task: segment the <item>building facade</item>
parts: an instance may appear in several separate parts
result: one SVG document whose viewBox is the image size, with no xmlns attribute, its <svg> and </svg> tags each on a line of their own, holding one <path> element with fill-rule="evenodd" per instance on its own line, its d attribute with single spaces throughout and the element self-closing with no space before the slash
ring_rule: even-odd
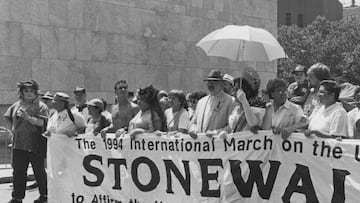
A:
<svg viewBox="0 0 360 203">
<path fill-rule="evenodd" d="M 360 7 L 354 4 L 353 6 L 345 7 L 343 9 L 343 18 L 344 22 L 352 21 L 353 20 L 359 22 L 360 22 Z"/>
<path fill-rule="evenodd" d="M 342 19 L 342 4 L 337 0 L 278 0 L 278 26 L 287 25 L 287 26 L 294 25 L 301 27 L 311 24 L 314 19 L 318 16 L 323 16 L 330 20 L 338 20 Z"/>
<path fill-rule="evenodd" d="M 249 65 L 258 71 L 263 81 L 262 88 L 267 80 L 276 76 L 276 62 L 268 63 L 257 62 L 247 63 L 236 63 L 226 59 L 214 57 L 207 57 L 195 44 L 208 33 L 229 24 L 248 25 L 265 28 L 276 36 L 277 32 L 277 0 L 136 0 L 0 0 L 0 105 L 7 106 L 17 100 L 16 82 L 32 79 L 36 80 L 44 91 L 48 90 L 68 92 L 72 96 L 72 90 L 77 86 L 86 87 L 89 98 L 99 97 L 107 99 L 111 104 L 114 100 L 113 86 L 116 80 L 125 79 L 129 82 L 129 88 L 132 92 L 137 88 L 152 84 L 159 89 L 182 89 L 186 92 L 204 89 L 203 79 L 211 69 L 219 69 L 236 77 L 241 73 L 239 66 Z"/>
</svg>

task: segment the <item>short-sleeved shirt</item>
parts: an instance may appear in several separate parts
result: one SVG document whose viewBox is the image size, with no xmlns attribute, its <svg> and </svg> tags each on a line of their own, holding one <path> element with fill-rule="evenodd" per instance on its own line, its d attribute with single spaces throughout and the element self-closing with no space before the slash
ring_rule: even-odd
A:
<svg viewBox="0 0 360 203">
<path fill-rule="evenodd" d="M 235 107 L 232 113 L 229 117 L 229 125 L 232 133 L 233 132 L 238 132 L 250 130 L 251 127 L 246 120 L 244 109 L 240 105 Z M 265 113 L 265 109 L 256 107 L 251 107 L 251 109 L 257 119 L 257 125 L 260 126 L 262 125 L 263 118 Z"/>
<path fill-rule="evenodd" d="M 360 120 L 360 109 L 356 107 L 347 113 L 348 119 L 348 133 L 349 137 L 358 138 L 360 138 L 360 129 L 356 129 L 356 122 Z"/>
<path fill-rule="evenodd" d="M 47 130 L 51 133 L 61 134 L 70 135 L 74 135 L 77 129 L 80 128 L 84 128 L 86 127 L 86 123 L 84 117 L 79 113 L 75 111 L 72 111 L 73 116 L 74 118 L 74 122 L 71 120 L 67 110 L 66 109 L 60 112 L 57 112 L 50 118 L 48 123 Z"/>
<path fill-rule="evenodd" d="M 129 124 L 129 132 L 130 132 L 134 129 L 139 128 L 143 129 L 149 132 L 153 132 L 154 130 L 152 119 L 151 111 L 149 110 L 148 110 L 144 112 L 141 109 L 132 120 L 131 118 L 131 120 Z M 154 121 L 160 120 L 160 118 L 157 113 L 154 113 Z"/>
<path fill-rule="evenodd" d="M 179 129 L 185 129 L 187 130 L 189 128 L 190 120 L 188 112 L 184 109 L 183 108 L 179 111 L 174 113 L 171 107 L 165 111 L 166 121 L 167 119 L 167 125 L 168 131 L 175 131 Z"/>
<path fill-rule="evenodd" d="M 85 132 L 87 134 L 92 134 L 96 135 L 97 134 L 104 128 L 110 125 L 111 123 L 111 121 L 107 118 L 105 116 L 101 115 L 99 120 L 98 121 L 94 121 L 93 118 L 90 118 L 87 123 L 87 126 Z"/>
<path fill-rule="evenodd" d="M 336 103 L 331 105 L 326 108 L 325 107 L 324 105 L 317 109 L 315 109 L 309 119 L 309 125 L 308 129 L 311 130 L 315 130 L 328 133 L 334 136 L 348 136 L 348 130 L 347 123 L 348 121 L 347 114 L 341 103 Z"/>
<path fill-rule="evenodd" d="M 38 118 L 43 119 L 46 125 L 48 114 L 48 109 L 46 105 L 40 101 L 36 99 L 30 104 L 26 104 L 21 101 L 16 102 L 9 107 L 4 115 L 7 120 L 10 121 L 12 130 L 14 134 L 13 141 L 13 148 L 23 150 L 36 152 L 40 151 L 42 146 L 40 146 L 41 142 L 41 134 L 44 130 L 44 127 L 38 126 L 32 124 L 28 121 L 23 118 L 17 116 L 17 112 L 21 109 L 25 110 L 29 116 Z"/>
<path fill-rule="evenodd" d="M 280 128 L 285 128 L 295 124 L 300 121 L 304 114 L 300 106 L 297 105 L 287 100 L 286 101 L 282 106 L 281 106 L 276 110 L 278 111 L 273 112 L 272 117 L 272 126 Z"/>
</svg>

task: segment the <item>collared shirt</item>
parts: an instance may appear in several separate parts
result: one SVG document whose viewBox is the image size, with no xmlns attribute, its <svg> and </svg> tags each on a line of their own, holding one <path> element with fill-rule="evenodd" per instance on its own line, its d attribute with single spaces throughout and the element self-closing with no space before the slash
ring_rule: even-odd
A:
<svg viewBox="0 0 360 203">
<path fill-rule="evenodd" d="M 341 103 L 335 103 L 325 108 L 325 106 L 324 105 L 317 109 L 313 112 L 309 119 L 309 125 L 308 129 L 311 130 L 315 130 L 325 132 L 335 136 L 348 136 L 348 130 L 347 123 L 348 121 L 347 114 Z"/>
<path fill-rule="evenodd" d="M 39 102 L 36 98 L 32 104 L 26 104 L 21 101 L 16 102 L 9 107 L 4 115 L 5 118 L 11 123 L 12 129 L 14 133 L 13 142 L 13 148 L 22 150 L 31 151 L 40 151 L 42 146 L 40 146 L 40 142 L 41 134 L 44 130 L 42 127 L 31 124 L 31 123 L 23 118 L 19 117 L 18 114 L 19 109 L 22 109 L 27 112 L 29 116 L 43 119 L 46 124 L 47 120 L 48 114 L 48 109 L 46 105 L 40 101 Z"/>
<path fill-rule="evenodd" d="M 86 123 L 84 117 L 79 113 L 75 111 L 72 111 L 73 116 L 74 118 L 74 122 L 72 121 L 71 120 L 68 114 L 68 112 L 66 109 L 60 112 L 56 112 L 49 120 L 48 124 L 47 129 L 50 133 L 63 134 L 70 136 L 74 135 L 77 129 L 80 128 L 84 128 L 86 127 Z"/>
<path fill-rule="evenodd" d="M 286 100 L 284 104 L 278 108 L 275 112 L 272 112 L 272 126 L 281 128 L 285 128 L 295 124 L 295 123 L 299 122 L 301 118 L 304 114 L 300 106 L 297 105 L 287 100 Z"/>
<path fill-rule="evenodd" d="M 360 138 L 360 133 L 359 131 L 360 129 L 356 129 L 356 123 L 359 119 L 360 121 L 360 109 L 357 107 L 347 113 L 348 119 L 348 133 L 349 137 L 356 138 Z"/>
</svg>

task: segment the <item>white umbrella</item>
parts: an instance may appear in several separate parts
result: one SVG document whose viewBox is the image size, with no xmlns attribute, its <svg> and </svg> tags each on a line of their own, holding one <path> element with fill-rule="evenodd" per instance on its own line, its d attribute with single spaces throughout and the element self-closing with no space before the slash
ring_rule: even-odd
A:
<svg viewBox="0 0 360 203">
<path fill-rule="evenodd" d="M 231 59 L 235 61 L 260 61 L 269 62 L 276 59 L 281 58 L 285 58 L 287 57 L 283 49 L 274 36 L 266 30 L 245 25 L 245 26 L 228 25 L 223 28 L 216 30 L 212 32 L 207 35 L 195 45 L 203 49 L 208 56 L 218 56 L 227 58 Z"/>
</svg>

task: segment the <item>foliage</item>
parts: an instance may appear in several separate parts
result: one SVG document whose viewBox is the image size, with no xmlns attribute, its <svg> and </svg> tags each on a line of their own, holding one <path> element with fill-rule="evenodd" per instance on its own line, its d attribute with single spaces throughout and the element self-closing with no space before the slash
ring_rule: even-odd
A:
<svg viewBox="0 0 360 203">
<path fill-rule="evenodd" d="M 313 64 L 320 62 L 326 64 L 331 70 L 332 77 L 342 82 L 346 81 L 351 83 L 360 85 L 360 23 L 355 21 L 345 22 L 341 20 L 332 22 L 322 17 L 317 17 L 313 22 L 313 23 L 303 28 L 295 26 L 283 26 L 278 29 L 278 40 L 283 47 L 289 58 L 287 59 L 281 59 L 278 64 L 278 75 L 291 81 L 293 80 L 291 72 L 298 63 L 304 65 L 308 68 Z"/>
</svg>

